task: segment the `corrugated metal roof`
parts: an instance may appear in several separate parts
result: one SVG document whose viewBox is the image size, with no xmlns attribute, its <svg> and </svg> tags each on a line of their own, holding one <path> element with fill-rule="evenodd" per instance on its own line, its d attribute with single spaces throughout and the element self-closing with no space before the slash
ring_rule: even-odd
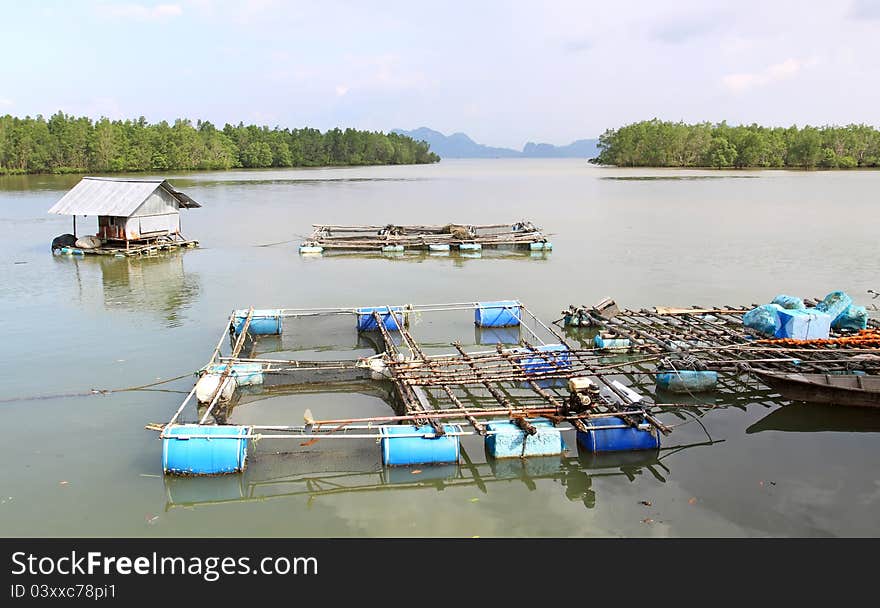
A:
<svg viewBox="0 0 880 608">
<path fill-rule="evenodd" d="M 156 179 L 122 179 L 91 177 L 84 177 L 78 184 L 64 195 L 47 213 L 67 215 L 99 215 L 128 217 L 158 188 L 162 187 L 178 200 L 181 207 L 192 208 L 202 206 L 188 196 L 174 189 L 166 180 Z"/>
</svg>

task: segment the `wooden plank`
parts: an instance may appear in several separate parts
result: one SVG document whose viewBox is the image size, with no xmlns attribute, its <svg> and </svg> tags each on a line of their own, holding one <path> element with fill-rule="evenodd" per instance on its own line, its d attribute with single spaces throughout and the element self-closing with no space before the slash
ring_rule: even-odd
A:
<svg viewBox="0 0 880 608">
<path fill-rule="evenodd" d="M 679 308 L 656 306 L 655 309 L 656 314 L 661 315 L 673 315 L 696 314 L 741 314 L 746 312 L 750 309 L 717 309 L 695 308 Z"/>
</svg>

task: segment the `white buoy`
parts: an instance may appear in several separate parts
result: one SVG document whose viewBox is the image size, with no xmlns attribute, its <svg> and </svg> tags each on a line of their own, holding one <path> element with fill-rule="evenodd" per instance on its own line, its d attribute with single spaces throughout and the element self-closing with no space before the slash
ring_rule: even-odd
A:
<svg viewBox="0 0 880 608">
<path fill-rule="evenodd" d="M 211 402 L 218 387 L 222 376 L 218 374 L 203 374 L 196 384 L 196 397 L 199 403 L 207 404 Z M 222 401 L 227 401 L 231 399 L 237 386 L 235 378 L 228 375 L 224 382 L 221 390 L 219 399 Z"/>
<path fill-rule="evenodd" d="M 635 404 L 641 402 L 644 398 L 643 396 L 616 380 L 612 380 L 611 384 L 626 396 L 630 403 Z"/>
<path fill-rule="evenodd" d="M 369 365 L 371 372 L 371 378 L 374 380 L 382 380 L 390 378 L 390 374 L 385 363 L 382 359 L 377 358 L 370 360 Z"/>
</svg>

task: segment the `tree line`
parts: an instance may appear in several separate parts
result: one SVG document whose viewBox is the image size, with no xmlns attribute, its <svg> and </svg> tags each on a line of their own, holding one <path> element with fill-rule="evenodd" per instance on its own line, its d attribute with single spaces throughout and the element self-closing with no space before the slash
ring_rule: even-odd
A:
<svg viewBox="0 0 880 608">
<path fill-rule="evenodd" d="M 600 154 L 589 162 L 596 164 L 635 167 L 704 167 L 723 168 L 780 167 L 812 169 L 844 169 L 864 167 L 880 167 L 880 131 L 868 125 L 781 127 L 765 127 L 754 124 L 746 126 L 730 126 L 726 122 L 689 124 L 652 119 L 627 125 L 620 128 L 606 131 L 599 139 Z"/>
<path fill-rule="evenodd" d="M 441 159 L 429 149 L 429 144 L 399 134 L 336 128 L 325 132 L 310 128 L 295 129 L 239 124 L 217 128 L 209 121 L 179 119 L 170 124 L 165 121 L 151 124 L 142 117 L 136 120 L 111 120 L 105 117 L 94 121 L 87 117 L 76 117 L 59 112 L 46 119 L 42 116 L 20 118 L 9 115 L 0 116 L 0 173 L 50 173 L 123 172 L 247 168 L 406 164 L 433 163 Z"/>
</svg>

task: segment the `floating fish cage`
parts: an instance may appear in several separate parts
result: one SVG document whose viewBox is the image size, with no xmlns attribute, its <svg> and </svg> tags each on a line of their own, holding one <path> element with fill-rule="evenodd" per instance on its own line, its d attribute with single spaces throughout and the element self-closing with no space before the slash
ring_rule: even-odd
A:
<svg viewBox="0 0 880 608">
<path fill-rule="evenodd" d="M 386 305 L 314 309 L 255 308 L 232 310 L 216 349 L 201 370 L 195 386 L 168 423 L 148 427 L 162 432 L 164 472 L 173 475 L 211 475 L 242 472 L 247 465 L 247 445 L 259 439 L 315 440 L 336 439 L 372 439 L 377 443 L 379 460 L 387 467 L 458 464 L 462 437 L 481 437 L 487 453 L 494 459 L 560 456 L 577 444 L 573 433 L 617 431 L 621 423 L 603 424 L 610 415 L 622 416 L 624 426 L 632 422 L 635 434 L 669 432 L 649 410 L 648 401 L 619 383 L 604 380 L 599 350 L 574 348 L 558 330 L 544 323 L 517 299 L 430 305 Z M 221 414 L 237 393 L 310 383 L 324 386 L 353 381 L 389 383 L 396 410 L 393 415 L 334 420 L 305 419 L 298 425 L 287 419 L 271 425 L 229 424 Z M 313 322 L 317 318 L 350 319 L 351 333 L 370 338 L 377 346 L 376 356 L 334 361 L 264 358 L 245 355 L 245 347 L 266 339 L 282 338 L 297 322 Z M 475 344 L 468 349 L 450 339 L 446 348 L 419 343 L 415 326 L 425 315 L 450 315 L 475 331 Z M 569 389 L 569 379 L 589 375 L 597 392 L 589 397 Z M 183 422 L 188 407 L 196 409 L 198 419 Z M 228 337 L 229 352 L 223 355 Z"/>
<path fill-rule="evenodd" d="M 407 251 L 425 251 L 441 253 L 453 250 L 469 253 L 481 252 L 483 248 L 496 248 L 511 247 L 540 252 L 552 250 L 553 246 L 544 233 L 530 222 L 526 220 L 502 224 L 388 225 L 313 225 L 314 231 L 299 247 L 300 254 L 313 254 L 338 250 L 361 251 L 379 251 L 385 253 L 403 253 Z"/>
<path fill-rule="evenodd" d="M 836 329 L 826 344 L 792 345 L 789 340 L 756 339 L 743 328 L 744 308 L 620 310 L 613 304 L 573 312 L 581 324 L 598 328 L 598 336 L 580 339 L 581 327 L 568 329 L 543 322 L 518 299 L 458 303 L 379 305 L 313 309 L 255 308 L 232 310 L 214 350 L 194 386 L 168 423 L 147 425 L 161 434 L 164 472 L 171 475 L 215 475 L 241 472 L 247 467 L 249 446 L 262 439 L 287 441 L 304 446 L 329 440 L 373 440 L 377 459 L 386 467 L 459 465 L 464 441 L 481 441 L 491 462 L 517 459 L 562 457 L 571 450 L 593 455 L 657 450 L 675 425 L 663 422 L 663 416 L 686 408 L 702 413 L 716 407 L 720 396 L 733 405 L 754 403 L 758 384 L 749 372 L 757 369 L 880 372 L 880 340 L 868 349 L 863 342 L 834 342 L 851 334 Z M 355 382 L 378 387 L 393 411 L 387 415 L 323 418 L 306 411 L 301 421 L 280 420 L 272 424 L 229 424 L 227 412 L 240 396 L 307 385 L 330 395 L 336 385 Z M 336 360 L 259 356 L 255 349 L 266 341 L 277 341 L 282 352 L 287 334 L 302 336 L 302 327 L 320 327 L 329 322 L 375 354 Z M 423 321 L 434 314 L 450 322 L 440 335 L 420 340 L 421 334 L 447 324 Z M 462 345 L 460 328 L 472 326 L 474 344 Z M 761 403 L 776 405 L 778 398 L 762 388 Z M 873 320 L 870 332 L 880 329 Z"/>
</svg>

